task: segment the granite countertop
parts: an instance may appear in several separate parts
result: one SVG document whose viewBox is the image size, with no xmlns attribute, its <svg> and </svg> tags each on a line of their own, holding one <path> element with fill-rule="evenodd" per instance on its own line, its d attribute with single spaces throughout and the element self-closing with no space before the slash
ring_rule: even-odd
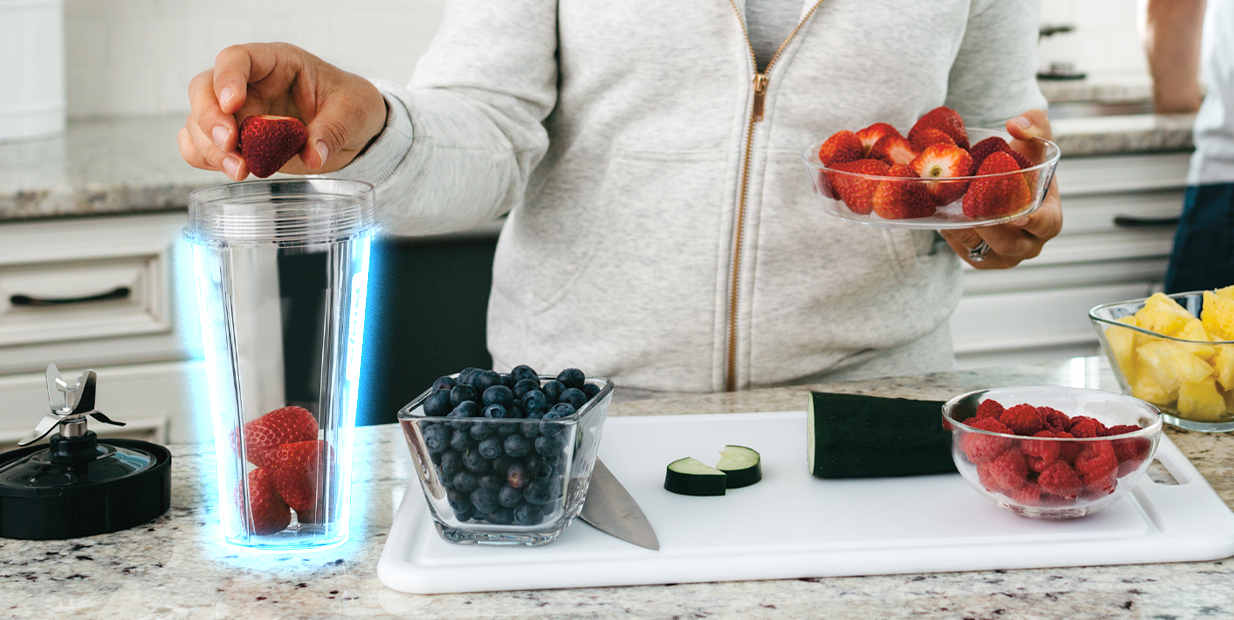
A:
<svg viewBox="0 0 1234 620">
<path fill-rule="evenodd" d="M 173 494 L 170 512 L 149 525 L 118 533 L 64 541 L 21 541 L 0 539 L 0 615 L 89 617 L 99 615 L 244 617 L 403 616 L 427 617 L 546 616 L 734 617 L 807 616 L 876 617 L 915 614 L 976 617 L 1059 617 L 1128 615 L 1146 618 L 1234 614 L 1234 591 L 1229 586 L 1234 570 L 1224 561 L 1196 563 L 714 583 L 442 595 L 410 595 L 386 589 L 374 572 L 396 508 L 412 475 L 410 458 L 395 424 L 358 429 L 357 456 L 352 540 L 339 548 L 302 555 L 242 555 L 215 542 L 213 498 L 205 495 L 198 481 L 213 470 L 213 455 L 201 445 L 173 445 Z M 981 386 L 1051 383 L 1110 387 L 1111 376 L 1098 360 L 1089 357 L 1049 366 L 1007 368 L 712 395 L 681 395 L 613 403 L 611 416 L 802 409 L 807 388 L 938 399 Z M 1229 505 L 1234 503 L 1234 437 L 1169 430 L 1169 435 Z"/>
</svg>

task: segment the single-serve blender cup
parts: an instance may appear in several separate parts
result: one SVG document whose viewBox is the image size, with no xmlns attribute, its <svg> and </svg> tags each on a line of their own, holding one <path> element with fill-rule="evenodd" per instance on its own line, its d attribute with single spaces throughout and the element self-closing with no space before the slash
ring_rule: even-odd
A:
<svg viewBox="0 0 1234 620">
<path fill-rule="evenodd" d="M 288 179 L 228 184 L 192 192 L 185 235 L 190 244 L 198 303 L 216 455 L 220 524 L 226 542 L 247 547 L 274 549 L 316 548 L 340 543 L 347 538 L 352 438 L 358 394 L 371 237 L 374 233 L 374 192 L 371 184 L 329 179 Z"/>
</svg>

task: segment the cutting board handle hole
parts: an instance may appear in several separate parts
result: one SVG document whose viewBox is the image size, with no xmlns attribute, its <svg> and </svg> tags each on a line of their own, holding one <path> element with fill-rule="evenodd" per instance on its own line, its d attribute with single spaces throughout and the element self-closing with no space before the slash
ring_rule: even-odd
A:
<svg viewBox="0 0 1234 620">
<path fill-rule="evenodd" d="M 1147 475 L 1155 484 L 1170 486 L 1176 486 L 1182 484 L 1160 460 L 1154 459 L 1147 471 Z"/>
</svg>

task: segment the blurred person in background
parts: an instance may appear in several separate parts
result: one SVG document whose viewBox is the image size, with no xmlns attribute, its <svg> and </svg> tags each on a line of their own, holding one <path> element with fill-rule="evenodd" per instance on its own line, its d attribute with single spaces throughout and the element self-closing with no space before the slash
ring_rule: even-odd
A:
<svg viewBox="0 0 1234 620">
<path fill-rule="evenodd" d="M 1197 111 L 1194 128 L 1195 153 L 1192 157 L 1183 208 L 1165 280 L 1166 292 L 1176 292 L 1223 287 L 1234 283 L 1234 0 L 1148 0 L 1142 3 L 1142 30 L 1153 86 L 1153 100 L 1158 113 L 1181 113 Z"/>
</svg>

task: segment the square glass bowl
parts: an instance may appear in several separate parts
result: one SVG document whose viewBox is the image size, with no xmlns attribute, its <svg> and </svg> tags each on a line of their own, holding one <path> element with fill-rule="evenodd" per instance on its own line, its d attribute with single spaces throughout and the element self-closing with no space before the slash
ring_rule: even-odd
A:
<svg viewBox="0 0 1234 620">
<path fill-rule="evenodd" d="M 1158 406 L 1165 422 L 1184 429 L 1207 432 L 1222 432 L 1234 430 L 1234 341 L 1199 341 L 1170 336 L 1119 321 L 1143 309 L 1148 298 L 1098 305 L 1089 311 L 1089 316 L 1105 354 L 1123 391 Z M 1203 291 L 1167 295 L 1198 319 L 1203 308 Z"/>
<path fill-rule="evenodd" d="M 571 416 L 547 420 L 518 418 L 504 419 L 431 417 L 424 414 L 423 403 L 433 392 L 431 387 L 397 413 L 435 527 L 444 539 L 453 543 L 538 546 L 553 542 L 580 513 L 587 493 L 613 389 L 612 383 L 605 378 L 590 378 L 585 382 L 597 386 L 599 391 Z M 479 445 L 490 437 L 498 439 L 503 449 L 498 458 L 485 458 Z M 477 506 L 487 508 L 495 501 L 494 510 L 484 513 Z M 540 377 L 541 381 L 555 379 L 554 375 Z M 507 455 L 505 445 L 515 449 Z"/>
<path fill-rule="evenodd" d="M 1059 386 L 1024 386 L 979 390 L 956 396 L 943 406 L 944 423 L 951 428 L 953 460 L 962 477 L 976 490 L 1002 508 L 1024 517 L 1043 519 L 1068 519 L 1086 516 L 1110 505 L 1138 485 L 1154 457 L 1162 432 L 1161 416 L 1153 406 L 1130 396 L 1103 391 Z M 1088 416 L 1108 427 L 1127 425 L 1140 427 L 1138 431 L 1103 437 L 1081 438 L 1023 436 L 988 431 L 967 425 L 981 403 L 990 398 L 1009 408 L 1020 403 L 1056 409 L 1073 417 Z M 1026 480 L 1008 472 L 1005 463 L 998 462 L 999 457 L 1012 451 L 1023 455 L 1027 465 Z M 1050 484 L 1036 479 L 1056 461 L 1064 461 L 1076 476 L 1054 476 Z"/>
</svg>

